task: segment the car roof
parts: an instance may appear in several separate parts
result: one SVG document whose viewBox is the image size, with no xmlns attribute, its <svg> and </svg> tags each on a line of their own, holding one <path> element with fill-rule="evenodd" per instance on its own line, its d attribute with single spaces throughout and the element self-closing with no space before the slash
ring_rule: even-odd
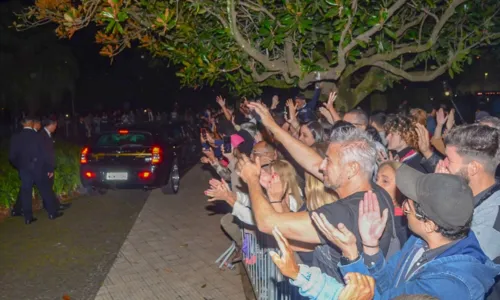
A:
<svg viewBox="0 0 500 300">
<path fill-rule="evenodd" d="M 105 130 L 101 131 L 101 134 L 106 133 L 113 133 L 119 130 L 140 131 L 144 132 L 148 132 L 152 134 L 156 134 L 160 133 L 166 129 L 166 128 L 171 127 L 180 126 L 185 124 L 187 123 L 180 121 L 182 122 L 172 122 L 160 124 L 156 123 L 144 123 L 128 125 L 129 124 L 121 124 L 115 125 L 115 128 L 109 130 Z"/>
</svg>

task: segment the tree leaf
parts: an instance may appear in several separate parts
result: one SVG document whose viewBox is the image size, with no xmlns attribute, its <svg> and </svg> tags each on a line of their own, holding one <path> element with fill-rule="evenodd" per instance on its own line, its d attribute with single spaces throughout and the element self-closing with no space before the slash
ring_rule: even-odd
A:
<svg viewBox="0 0 500 300">
<path fill-rule="evenodd" d="M 384 27 L 384 32 L 388 35 L 394 40 L 398 39 L 397 38 L 396 34 L 388 28 L 386 27 Z"/>
<path fill-rule="evenodd" d="M 106 33 L 110 33 L 113 30 L 116 23 L 114 20 L 111 20 L 107 26 L 105 31 Z"/>
</svg>

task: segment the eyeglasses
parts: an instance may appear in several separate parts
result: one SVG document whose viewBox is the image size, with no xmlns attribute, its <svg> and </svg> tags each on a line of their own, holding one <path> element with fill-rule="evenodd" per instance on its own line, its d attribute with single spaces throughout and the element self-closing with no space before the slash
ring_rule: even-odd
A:
<svg viewBox="0 0 500 300">
<path fill-rule="evenodd" d="M 402 204 L 403 212 L 406 216 L 410 215 L 412 213 L 410 209 L 409 208 L 407 209 L 406 207 L 409 207 L 408 200 L 410 199 L 406 199 Z M 414 214 L 416 218 L 420 220 L 425 219 L 425 217 L 420 214 L 418 214 L 415 210 Z M 418 204 L 414 203 L 414 207 L 415 206 Z M 416 210 L 416 207 L 415 208 Z"/>
</svg>

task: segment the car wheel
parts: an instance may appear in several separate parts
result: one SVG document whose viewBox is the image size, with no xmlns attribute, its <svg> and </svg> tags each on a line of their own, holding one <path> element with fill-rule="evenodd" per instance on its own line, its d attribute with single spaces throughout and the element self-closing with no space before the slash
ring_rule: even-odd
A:
<svg viewBox="0 0 500 300">
<path fill-rule="evenodd" d="M 166 185 L 162 187 L 162 192 L 165 194 L 177 194 L 179 190 L 180 186 L 180 174 L 179 169 L 178 162 L 177 158 L 173 163 L 172 167 L 168 181 Z"/>
</svg>

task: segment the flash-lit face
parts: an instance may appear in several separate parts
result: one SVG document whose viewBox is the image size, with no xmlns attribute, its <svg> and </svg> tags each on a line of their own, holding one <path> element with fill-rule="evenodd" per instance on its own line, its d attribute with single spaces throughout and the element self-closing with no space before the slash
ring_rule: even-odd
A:
<svg viewBox="0 0 500 300">
<path fill-rule="evenodd" d="M 341 151 L 341 147 L 339 144 L 331 143 L 328 148 L 326 157 L 321 164 L 320 169 L 323 175 L 323 182 L 326 187 L 335 190 L 342 186 L 345 181 L 346 173 L 342 168 L 346 167 L 341 164 L 341 157 L 340 155 Z"/>
<path fill-rule="evenodd" d="M 311 131 L 308 127 L 307 125 L 302 125 L 300 128 L 299 140 L 304 144 L 308 146 L 314 145 L 315 141 L 314 137 Z"/>
<path fill-rule="evenodd" d="M 297 108 L 301 108 L 302 107 L 306 104 L 306 101 L 304 99 L 296 98 L 295 98 L 294 102 L 297 107 Z"/>
<path fill-rule="evenodd" d="M 357 128 L 364 131 L 366 130 L 366 125 L 361 123 L 357 118 L 355 114 L 351 113 L 348 113 L 344 115 L 343 120 L 350 123 L 356 127 Z"/>
<path fill-rule="evenodd" d="M 469 178 L 467 170 L 467 165 L 464 160 L 457 152 L 457 148 L 454 146 L 448 145 L 450 146 L 447 146 L 445 151 L 446 155 L 445 162 L 444 160 L 445 165 L 451 174 L 459 176 L 466 180 L 468 183 L 470 178 Z"/>
<path fill-rule="evenodd" d="M 388 132 L 390 133 L 386 136 L 387 144 L 387 148 L 390 150 L 396 150 L 400 148 L 403 141 L 402 137 L 401 136 L 398 132 Z"/>
</svg>

